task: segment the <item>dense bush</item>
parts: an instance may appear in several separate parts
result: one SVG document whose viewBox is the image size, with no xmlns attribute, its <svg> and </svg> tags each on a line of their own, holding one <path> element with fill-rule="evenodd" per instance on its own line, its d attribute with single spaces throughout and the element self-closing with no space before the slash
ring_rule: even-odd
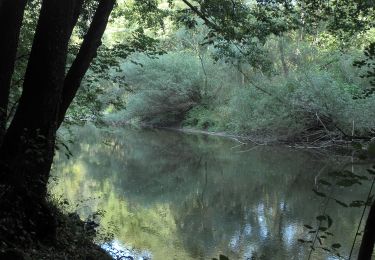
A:
<svg viewBox="0 0 375 260">
<path fill-rule="evenodd" d="M 165 126 L 178 125 L 184 120 L 187 113 L 192 109 L 203 105 L 209 103 L 216 106 L 221 99 L 226 99 L 229 95 L 229 91 L 235 75 L 233 69 L 224 64 L 214 64 L 213 60 L 209 59 L 202 61 L 193 52 L 174 52 L 151 59 L 145 56 L 139 56 L 135 58 L 136 63 L 129 62 L 123 65 L 123 69 L 126 73 L 125 78 L 125 83 L 131 91 L 126 98 L 126 109 L 118 113 L 107 116 L 107 120 L 124 122 L 124 121 L 157 126 Z"/>
<path fill-rule="evenodd" d="M 143 123 L 161 126 L 170 125 L 181 122 L 184 118 L 184 114 L 194 106 L 198 104 L 201 98 L 201 90 L 203 82 L 199 61 L 193 56 L 186 53 L 175 53 L 161 56 L 155 59 L 151 59 L 143 56 L 137 59 L 138 64 L 125 64 L 126 78 L 126 82 L 133 91 L 127 98 L 126 110 L 122 114 L 124 120 L 137 120 Z"/>
<path fill-rule="evenodd" d="M 237 89 L 233 91 L 233 97 L 229 103 L 230 113 L 230 122 L 229 129 L 236 132 L 247 133 L 253 131 L 263 131 L 266 129 L 278 135 L 298 135 L 304 132 L 312 130 L 327 128 L 328 131 L 337 131 L 340 129 L 350 134 L 354 123 L 355 130 L 359 133 L 369 132 L 371 128 L 375 128 L 375 120 L 372 119 L 371 115 L 375 110 L 375 97 L 370 97 L 364 100 L 353 99 L 352 91 L 357 91 L 355 86 L 350 87 L 340 82 L 329 73 L 322 71 L 308 71 L 306 72 L 295 72 L 288 76 L 288 78 L 278 77 L 263 81 L 264 87 L 272 91 L 273 95 L 269 96 L 252 88 Z"/>
<path fill-rule="evenodd" d="M 107 118 L 113 121 L 122 121 L 159 126 L 180 126 L 215 131 L 224 131 L 237 134 L 265 133 L 280 137 L 299 137 L 311 131 L 319 131 L 324 135 L 346 132 L 349 136 L 353 130 L 356 135 L 369 134 L 375 127 L 375 119 L 371 116 L 375 111 L 375 96 L 358 99 L 369 84 L 368 80 L 361 77 L 364 71 L 353 67 L 353 62 L 363 54 L 357 50 L 341 52 L 331 46 L 326 48 L 291 38 L 271 37 L 265 45 L 266 55 L 274 60 L 266 70 L 257 69 L 245 62 L 240 63 L 213 59 L 215 50 L 193 48 L 191 51 L 174 51 L 154 59 L 143 56 L 135 56 L 136 63 L 127 63 L 123 65 L 126 81 L 132 92 L 126 97 L 126 109 Z"/>
<path fill-rule="evenodd" d="M 367 134 L 375 127 L 375 121 L 371 115 L 375 112 L 375 96 L 370 96 L 364 100 L 357 98 L 368 85 L 368 81 L 362 78 L 363 71 L 353 69 L 353 61 L 361 55 L 357 52 L 347 53 L 325 50 L 319 51 L 312 46 L 305 43 L 289 43 L 285 48 L 284 58 L 288 68 L 287 75 L 285 75 L 276 46 L 278 42 L 273 39 L 267 43 L 269 49 L 275 58 L 272 75 L 265 75 L 259 71 L 249 70 L 245 84 L 238 82 L 231 82 L 229 99 L 219 96 L 215 101 L 217 105 L 193 108 L 189 113 L 184 125 L 216 130 L 223 130 L 235 133 L 269 132 L 275 135 L 288 137 L 301 135 L 305 132 L 319 129 L 330 132 L 344 131 L 348 135 L 352 133 L 354 125 L 355 134 Z"/>
</svg>

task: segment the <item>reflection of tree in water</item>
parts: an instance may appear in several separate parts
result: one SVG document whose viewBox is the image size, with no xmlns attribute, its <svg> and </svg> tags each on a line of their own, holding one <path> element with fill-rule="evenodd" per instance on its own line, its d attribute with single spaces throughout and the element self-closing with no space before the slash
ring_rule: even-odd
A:
<svg viewBox="0 0 375 260">
<path fill-rule="evenodd" d="M 139 229 L 150 235 L 161 236 L 155 228 L 148 230 L 139 223 L 148 216 L 147 209 L 164 205 L 160 211 L 167 210 L 172 216 L 171 222 L 156 225 L 175 225 L 168 234 L 174 237 L 176 245 L 181 244 L 192 258 L 216 256 L 218 252 L 223 252 L 234 259 L 256 255 L 269 259 L 276 255 L 286 259 L 290 256 L 305 256 L 308 250 L 296 241 L 306 233 L 302 225 L 314 220 L 322 203 L 311 191 L 316 173 L 323 167 L 323 163 L 312 159 L 309 154 L 276 147 L 260 147 L 245 153 L 239 153 L 232 149 L 234 143 L 223 138 L 181 134 L 173 132 L 153 130 L 134 131 L 129 128 L 121 133 L 109 133 L 92 137 L 86 136 L 79 146 L 72 148 L 76 155 L 74 159 L 85 165 L 88 175 L 85 180 L 90 179 L 99 191 L 108 190 L 115 191 L 115 199 L 120 200 L 123 196 L 129 208 L 124 211 L 133 209 L 144 213 L 136 216 L 127 213 L 116 219 L 118 225 L 130 225 L 126 232 L 139 233 Z M 356 215 L 336 207 L 331 213 L 339 227 L 337 237 L 343 238 L 354 232 Z M 122 207 L 120 202 L 109 210 L 117 211 Z M 138 236 L 138 245 L 146 246 Z M 62 166 L 72 162 L 61 162 Z"/>
<path fill-rule="evenodd" d="M 255 251 L 261 251 L 259 244 L 264 248 L 273 245 L 272 251 L 287 248 L 283 241 L 291 243 L 298 239 L 293 237 L 293 241 L 284 235 L 283 217 L 288 209 L 301 208 L 298 199 L 300 194 L 311 189 L 312 174 L 300 174 L 301 166 L 308 163 L 309 157 L 305 155 L 292 154 L 279 151 L 270 152 L 266 149 L 259 149 L 251 154 L 237 156 L 233 155 L 229 160 L 213 164 L 208 166 L 207 176 L 208 184 L 205 190 L 200 191 L 204 195 L 203 202 L 199 195 L 193 195 L 179 208 L 173 211 L 179 214 L 176 219 L 186 246 L 192 251 L 197 253 L 196 257 L 200 256 L 201 251 L 208 250 L 212 252 L 204 252 L 203 255 L 215 254 L 218 250 L 237 258 L 244 255 L 248 255 Z M 288 192 L 293 192 L 296 196 L 287 200 Z M 292 157 L 296 162 L 294 167 L 289 167 Z M 295 216 L 295 220 L 289 218 L 289 222 L 297 222 L 299 218 Z M 294 232 L 296 237 L 297 232 L 289 228 L 288 235 Z M 301 182 L 305 185 L 298 185 L 293 188 L 296 182 Z M 208 233 L 213 239 L 206 239 Z M 228 163 L 234 159 L 234 163 Z"/>
</svg>

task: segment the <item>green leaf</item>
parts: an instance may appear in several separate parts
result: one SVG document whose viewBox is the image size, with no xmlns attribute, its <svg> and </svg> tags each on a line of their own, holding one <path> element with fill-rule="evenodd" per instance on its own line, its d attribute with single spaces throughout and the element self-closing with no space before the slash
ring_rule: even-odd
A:
<svg viewBox="0 0 375 260">
<path fill-rule="evenodd" d="M 319 180 L 319 184 L 320 183 L 327 186 L 331 186 L 332 184 L 329 182 L 322 179 L 323 180 Z"/>
<path fill-rule="evenodd" d="M 347 204 L 343 202 L 336 199 L 335 198 L 335 202 L 342 206 L 347 208 L 349 206 Z"/>
<path fill-rule="evenodd" d="M 305 227 L 309 229 L 313 229 L 314 228 L 309 225 L 304 225 Z"/>
<path fill-rule="evenodd" d="M 327 216 L 328 228 L 330 228 L 332 226 L 333 222 L 332 218 L 328 215 L 325 216 Z"/>
<path fill-rule="evenodd" d="M 333 243 L 331 247 L 335 249 L 337 249 L 341 247 L 341 244 L 337 243 L 334 244 Z"/>
<path fill-rule="evenodd" d="M 352 201 L 350 205 L 350 207 L 361 207 L 365 205 L 365 202 L 363 201 L 355 200 L 357 201 Z"/>
<path fill-rule="evenodd" d="M 319 230 L 321 231 L 325 231 L 329 229 L 326 227 L 320 227 Z"/>
<path fill-rule="evenodd" d="M 369 173 L 370 174 L 375 175 L 375 170 L 371 169 L 367 169 L 367 170 Z"/>
<path fill-rule="evenodd" d="M 345 179 L 338 181 L 336 184 L 340 186 L 347 187 L 349 187 L 355 184 L 362 184 L 358 181 L 353 179 Z"/>
<path fill-rule="evenodd" d="M 369 180 L 369 178 L 365 176 L 359 175 L 355 175 L 355 177 L 361 180 Z"/>
<path fill-rule="evenodd" d="M 229 258 L 228 257 L 224 255 L 220 255 L 219 258 L 219 260 L 229 260 Z"/>
<path fill-rule="evenodd" d="M 312 189 L 313 192 L 317 195 L 321 197 L 326 197 L 326 194 L 318 191 L 316 189 Z"/>
</svg>

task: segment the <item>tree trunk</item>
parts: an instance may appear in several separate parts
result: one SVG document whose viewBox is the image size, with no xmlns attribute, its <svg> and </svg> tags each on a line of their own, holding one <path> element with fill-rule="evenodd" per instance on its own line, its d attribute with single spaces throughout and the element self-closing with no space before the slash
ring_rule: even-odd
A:
<svg viewBox="0 0 375 260">
<path fill-rule="evenodd" d="M 8 226 L 10 230 L 24 230 L 35 231 L 38 239 L 55 238 L 55 219 L 46 203 L 47 185 L 51 165 L 53 160 L 56 132 L 70 103 L 74 97 L 83 77 L 96 54 L 110 14 L 115 4 L 115 0 L 101 0 L 96 12 L 92 23 L 76 58 L 66 77 L 65 70 L 69 41 L 84 0 L 43 0 L 38 23 L 23 84 L 23 91 L 16 112 L 0 147 L 0 185 L 8 190 L 2 197 L 0 201 L 0 227 Z M 0 229 L 0 236 L 14 237 L 15 236 Z M 11 215 L 18 216 L 22 220 L 12 220 Z M 14 65 L 15 56 L 11 61 Z M 60 112 L 61 103 L 63 106 Z"/>
<path fill-rule="evenodd" d="M 101 40 L 107 25 L 109 17 L 114 7 L 115 0 L 101 0 L 94 15 L 93 20 L 76 57 L 66 76 L 64 84 L 62 102 L 58 117 L 58 126 L 60 126 L 64 119 L 67 110 L 78 90 L 81 84 L 82 80 L 88 69 L 92 60 L 96 57 L 98 48 L 101 44 Z"/>
<path fill-rule="evenodd" d="M 13 74 L 17 50 L 20 30 L 22 24 L 24 12 L 27 0 L 0 0 L 0 33 L 1 37 L 0 44 L 0 145 L 6 130 L 7 115 L 11 80 Z"/>
<path fill-rule="evenodd" d="M 16 113 L 7 131 L 0 149 L 0 184 L 10 187 L 11 193 L 8 197 L 16 196 L 18 208 L 12 210 L 23 217 L 23 221 L 27 229 L 35 231 L 39 238 L 48 237 L 54 237 L 55 226 L 54 219 L 45 202 L 47 190 L 47 183 L 54 153 L 55 136 L 57 127 L 57 118 L 63 86 L 68 46 L 73 27 L 74 16 L 77 0 L 44 0 L 43 2 L 25 77 L 22 93 Z M 2 200 L 0 204 L 0 219 L 5 220 L 4 215 L 9 207 L 6 201 Z"/>
<path fill-rule="evenodd" d="M 282 37 L 283 36 L 280 36 L 278 41 L 278 45 L 280 54 L 280 57 L 282 65 L 284 76 L 287 77 L 289 73 L 289 71 L 287 63 L 285 57 L 284 40 Z"/>
<path fill-rule="evenodd" d="M 77 0 L 44 0 L 42 6 L 40 17 L 36 31 L 27 69 L 25 75 L 23 90 L 16 113 L 6 134 L 3 145 L 0 150 L 1 159 L 13 170 L 17 170 L 13 176 L 16 185 L 20 180 L 33 179 L 28 181 L 38 184 L 38 193 L 43 197 L 46 192 L 46 185 L 53 156 L 55 136 L 57 125 L 57 116 L 61 98 L 64 79 L 68 44 L 74 25 L 74 16 L 76 9 Z M 25 165 L 19 164 L 25 161 L 28 170 L 22 169 Z"/>
<path fill-rule="evenodd" d="M 373 202 L 369 212 L 364 231 L 358 257 L 358 260 L 371 260 L 372 255 L 374 247 L 375 239 L 375 202 Z"/>
</svg>

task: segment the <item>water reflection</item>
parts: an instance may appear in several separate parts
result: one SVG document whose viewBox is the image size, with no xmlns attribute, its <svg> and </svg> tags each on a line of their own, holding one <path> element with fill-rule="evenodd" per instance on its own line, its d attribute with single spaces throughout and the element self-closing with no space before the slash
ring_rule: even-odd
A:
<svg viewBox="0 0 375 260">
<path fill-rule="evenodd" d="M 123 129 L 110 132 L 99 132 L 91 128 L 82 128 L 79 134 L 78 142 L 71 149 L 74 155 L 69 161 L 61 154 L 57 154 L 55 161 L 55 172 L 60 181 L 51 188 L 52 193 L 61 195 L 71 201 L 73 205 L 79 204 L 79 214 L 85 217 L 98 210 L 102 210 L 106 212 L 100 224 L 114 233 L 116 239 L 111 246 L 126 245 L 136 250 L 135 258 L 143 257 L 155 259 L 209 259 L 222 253 L 233 259 L 304 259 L 309 253 L 309 247 L 296 241 L 301 238 L 309 238 L 303 224 L 316 225 L 315 217 L 319 214 L 324 201 L 311 192 L 317 174 L 323 175 L 331 169 L 323 161 L 308 153 L 279 147 L 257 147 L 245 153 L 238 152 L 241 147 L 231 150 L 236 144 L 226 138 L 184 134 L 168 131 Z M 360 213 L 358 209 L 343 208 L 331 202 L 329 213 L 334 220 L 332 231 L 336 236 L 327 239 L 326 243 L 340 242 L 343 246 L 342 254 L 347 255 L 356 229 Z M 312 259 L 335 259 L 333 255 L 324 251 L 316 251 Z M 366 184 L 361 189 L 354 190 L 347 196 L 364 198 L 366 193 Z"/>
<path fill-rule="evenodd" d="M 119 241 L 117 240 L 112 240 L 114 241 L 103 243 L 100 247 L 105 250 L 107 252 L 115 259 L 120 259 L 127 260 L 125 259 L 132 260 L 147 260 L 152 259 L 152 253 L 146 250 L 144 251 L 139 251 L 134 249 L 130 249 Z"/>
</svg>

